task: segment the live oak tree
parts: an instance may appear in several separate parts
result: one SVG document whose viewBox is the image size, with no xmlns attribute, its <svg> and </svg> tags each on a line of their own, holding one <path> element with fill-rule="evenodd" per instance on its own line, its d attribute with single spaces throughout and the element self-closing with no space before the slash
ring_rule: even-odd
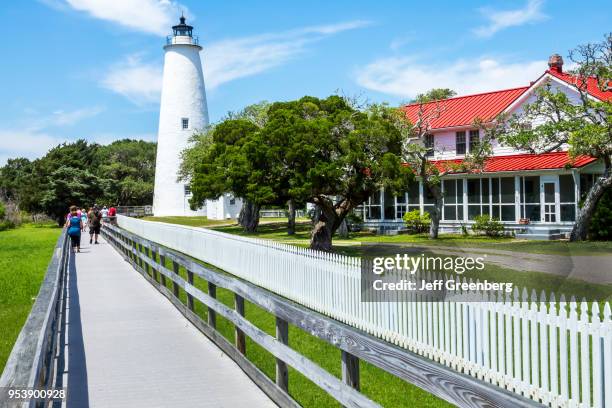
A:
<svg viewBox="0 0 612 408">
<path fill-rule="evenodd" d="M 216 199 L 229 192 L 242 199 L 243 203 L 238 221 L 246 232 L 255 232 L 259 223 L 259 211 L 262 205 L 277 202 L 277 197 L 271 188 L 269 167 L 267 162 L 252 154 L 253 149 L 245 146 L 253 146 L 252 139 L 266 122 L 266 116 L 269 105 L 266 101 L 249 106 L 237 113 L 229 113 L 225 119 L 193 137 L 191 146 L 182 153 L 181 166 L 179 170 L 179 179 L 190 182 L 192 194 L 190 202 L 191 208 L 199 208 L 208 199 Z"/>
<path fill-rule="evenodd" d="M 276 157 L 283 156 L 282 162 L 287 168 L 284 181 L 288 184 L 288 195 L 296 200 L 313 203 L 320 212 L 311 232 L 310 248 L 327 251 L 332 249 L 332 237 L 348 214 L 383 187 L 391 191 L 401 191 L 406 188 L 412 177 L 412 172 L 401 163 L 401 134 L 394 126 L 387 110 L 375 105 L 363 111 L 356 109 L 340 96 L 331 96 L 325 99 L 305 97 L 295 101 L 272 104 L 268 113 L 268 121 L 260 134 L 269 152 L 270 162 Z"/>
<path fill-rule="evenodd" d="M 602 42 L 579 46 L 570 52 L 569 57 L 577 66 L 571 73 L 574 79 L 572 86 L 579 94 L 579 102 L 571 101 L 566 94 L 548 85 L 537 90 L 535 100 L 523 107 L 523 112 L 507 119 L 508 126 L 500 137 L 502 142 L 521 150 L 526 150 L 536 154 L 553 151 L 568 145 L 571 158 L 585 154 L 596 158 L 603 163 L 604 171 L 602 177 L 598 178 L 588 192 L 577 215 L 575 224 L 570 235 L 571 242 L 587 239 L 589 223 L 601 198 L 612 186 L 612 125 L 610 118 L 612 111 L 612 101 L 596 99 L 588 91 L 588 82 L 602 90 L 608 90 L 612 81 L 612 34 L 607 34 Z"/>
</svg>

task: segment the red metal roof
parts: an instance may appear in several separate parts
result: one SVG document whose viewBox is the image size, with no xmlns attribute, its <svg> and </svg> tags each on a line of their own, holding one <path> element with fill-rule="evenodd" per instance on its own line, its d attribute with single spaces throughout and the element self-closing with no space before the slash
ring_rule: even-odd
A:
<svg viewBox="0 0 612 408">
<path fill-rule="evenodd" d="M 587 81 L 587 92 L 591 95 L 603 101 L 608 101 L 612 100 L 612 88 L 606 91 L 599 88 L 596 78 L 590 77 Z M 567 83 L 576 87 L 583 86 L 582 81 L 578 77 L 552 69 L 545 71 L 555 77 Z"/>
<path fill-rule="evenodd" d="M 431 129 L 438 129 L 472 124 L 476 118 L 486 121 L 491 120 L 501 113 L 514 101 L 530 87 L 521 87 L 510 89 L 451 98 L 435 102 L 431 102 L 423 104 L 424 113 L 421 117 L 427 117 L 428 114 L 432 114 L 438 109 L 440 109 L 439 117 L 431 119 L 430 123 Z M 404 108 L 409 120 L 414 123 L 418 120 L 420 105 L 417 103 L 406 105 Z"/>
<path fill-rule="evenodd" d="M 551 152 L 553 153 L 531 154 L 524 154 L 501 156 L 494 156 L 487 159 L 483 171 L 487 173 L 521 171 L 573 168 L 579 168 L 598 160 L 589 156 L 578 156 L 572 161 L 567 152 Z M 462 159 L 455 159 L 451 160 L 433 160 L 431 162 L 442 171 L 449 169 L 449 165 L 456 165 L 461 163 Z"/>
</svg>

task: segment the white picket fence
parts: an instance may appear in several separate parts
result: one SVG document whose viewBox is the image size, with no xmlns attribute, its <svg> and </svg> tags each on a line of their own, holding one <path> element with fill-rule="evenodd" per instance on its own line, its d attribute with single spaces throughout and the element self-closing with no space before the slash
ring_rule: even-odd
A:
<svg viewBox="0 0 612 408">
<path fill-rule="evenodd" d="M 206 262 L 312 309 L 450 367 L 552 407 L 597 407 L 612 408 L 612 311 L 609 302 L 600 310 L 598 303 L 576 302 L 573 298 L 567 301 L 562 295 L 557 302 L 554 296 L 514 289 L 512 295 L 493 298 L 484 293 L 482 302 L 441 301 L 361 302 L 361 259 L 320 252 L 265 240 L 241 237 L 210 230 L 147 221 L 119 216 L 118 225 L 135 234 Z"/>
</svg>

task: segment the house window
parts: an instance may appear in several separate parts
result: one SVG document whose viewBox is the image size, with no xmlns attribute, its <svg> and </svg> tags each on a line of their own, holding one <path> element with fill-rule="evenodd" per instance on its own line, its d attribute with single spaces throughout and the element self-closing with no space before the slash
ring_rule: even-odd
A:
<svg viewBox="0 0 612 408">
<path fill-rule="evenodd" d="M 500 178 L 491 178 L 492 217 L 503 221 L 515 221 L 515 192 L 514 177 L 504 177 Z"/>
<path fill-rule="evenodd" d="M 189 119 L 187 118 L 182 118 L 181 122 L 183 131 L 184 130 L 189 129 Z"/>
<path fill-rule="evenodd" d="M 426 153 L 425 155 L 429 157 L 434 155 L 434 135 L 432 134 L 426 134 L 424 138 L 424 146 L 426 149 Z"/>
<path fill-rule="evenodd" d="M 454 180 L 443 180 L 443 192 L 444 196 L 443 201 L 444 204 L 443 219 L 450 221 L 459 221 L 463 220 L 463 180 L 459 179 Z"/>
<path fill-rule="evenodd" d="M 371 196 L 369 198 L 364 204 L 364 215 L 365 219 L 374 220 L 381 220 L 381 191 L 377 191 Z"/>
<path fill-rule="evenodd" d="M 469 135 L 469 146 L 470 152 L 472 152 L 477 149 L 478 149 L 478 145 L 480 144 L 479 130 L 470 130 Z"/>
<path fill-rule="evenodd" d="M 541 218 L 540 207 L 540 180 L 539 176 L 529 176 L 527 177 L 520 177 L 520 216 L 529 220 L 539 222 Z"/>
<path fill-rule="evenodd" d="M 490 182 L 488 178 L 481 178 L 477 179 L 467 179 L 467 186 L 468 210 L 468 220 L 474 220 L 476 216 L 485 215 L 490 215 L 490 209 L 489 186 Z"/>
<path fill-rule="evenodd" d="M 574 179 L 572 175 L 560 175 L 559 178 L 560 207 L 560 221 L 575 221 L 576 213 L 575 187 L 574 183 Z"/>
<path fill-rule="evenodd" d="M 407 196 L 405 193 L 399 195 L 395 197 L 395 215 L 396 219 L 402 219 L 406 211 L 407 205 Z"/>
<path fill-rule="evenodd" d="M 231 196 L 229 199 L 229 205 L 234 205 L 236 204 L 236 200 L 235 197 Z"/>
<path fill-rule="evenodd" d="M 465 154 L 466 152 L 466 132 L 464 131 L 459 131 L 461 132 L 456 132 L 456 154 Z"/>
<path fill-rule="evenodd" d="M 184 192 L 185 196 L 187 196 L 191 195 L 191 190 L 190 185 L 184 185 Z"/>
</svg>

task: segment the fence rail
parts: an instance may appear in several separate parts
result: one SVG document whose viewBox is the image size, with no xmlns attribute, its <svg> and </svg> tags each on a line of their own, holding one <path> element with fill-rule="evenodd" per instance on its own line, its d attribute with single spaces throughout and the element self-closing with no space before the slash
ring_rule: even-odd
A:
<svg viewBox="0 0 612 408">
<path fill-rule="evenodd" d="M 148 205 L 146 206 L 119 206 L 115 209 L 117 209 L 117 214 L 118 214 L 130 217 L 138 217 L 151 216 L 153 215 L 152 206 Z"/>
<path fill-rule="evenodd" d="M 16 341 L 0 378 L 0 407 L 10 406 L 29 407 L 39 406 L 43 401 L 34 399 L 21 403 L 16 403 L 9 400 L 7 388 L 24 389 L 28 388 L 47 389 L 56 389 L 62 387 L 63 362 L 64 332 L 66 313 L 66 283 L 70 257 L 69 252 L 69 242 L 65 229 L 58 239 L 54 252 L 35 302 L 29 315 Z"/>
<path fill-rule="evenodd" d="M 396 376 L 412 383 L 460 407 L 528 407 L 541 405 L 532 401 L 451 369 L 315 312 L 246 281 L 215 271 L 180 253 L 120 228 L 106 224 L 103 229 L 103 234 L 137 270 L 176 306 L 188 319 L 240 365 L 243 370 L 280 406 L 296 407 L 297 403 L 288 395 L 287 366 L 291 366 L 328 393 L 345 407 L 378 407 L 379 405 L 360 393 L 359 360 L 366 361 Z M 335 377 L 289 346 L 288 331 L 289 323 L 341 349 L 342 380 Z M 276 357 L 276 381 L 273 382 L 245 357 L 246 351 L 245 335 Z M 276 336 L 271 336 L 248 321 L 244 314 L 245 299 L 276 316 Z M 231 344 L 216 331 L 216 315 L 224 317 L 236 326 L 235 346 Z M 234 293 L 235 308 L 228 307 L 216 299 L 216 288 L 224 288 Z M 201 302 L 208 310 L 207 322 L 203 321 L 194 311 L 196 302 Z M 196 278 L 204 280 L 208 287 L 207 294 L 194 283 Z M 186 304 L 181 302 L 181 289 L 186 295 Z M 179 272 L 181 267 L 185 268 L 184 279 Z"/>
<path fill-rule="evenodd" d="M 318 312 L 448 367 L 551 407 L 581 407 L 612 408 L 612 313 L 609 302 L 603 306 L 567 299 L 515 290 L 510 296 L 491 298 L 489 293 L 482 293 L 482 302 L 414 302 L 411 294 L 402 302 L 360 302 L 361 259 L 319 252 L 265 240 L 245 238 L 210 230 L 118 217 L 119 226 L 143 238 L 201 260 Z"/>
</svg>

